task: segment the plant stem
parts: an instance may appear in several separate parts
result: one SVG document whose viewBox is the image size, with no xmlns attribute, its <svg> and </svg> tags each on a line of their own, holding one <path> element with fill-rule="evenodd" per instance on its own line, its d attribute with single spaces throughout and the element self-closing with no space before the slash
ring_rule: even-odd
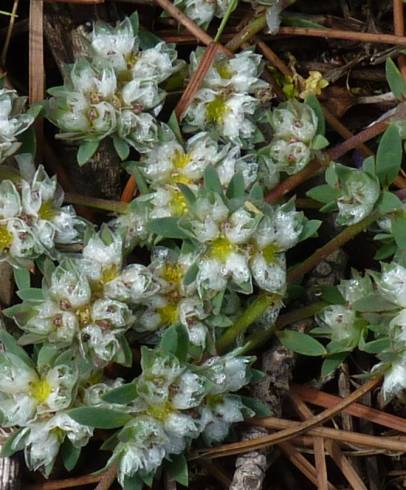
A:
<svg viewBox="0 0 406 490">
<path fill-rule="evenodd" d="M 223 18 L 215 36 L 214 41 L 218 42 L 226 25 L 231 14 L 234 11 L 238 4 L 238 0 L 232 0 L 229 4 Z"/>
<path fill-rule="evenodd" d="M 265 28 L 266 24 L 266 17 L 264 13 L 255 18 L 243 29 L 226 44 L 226 48 L 233 52 L 240 48 L 243 44 L 247 42 L 259 32 Z"/>
<path fill-rule="evenodd" d="M 119 214 L 125 214 L 128 210 L 128 204 L 124 202 L 118 201 L 112 201 L 104 199 L 96 198 L 89 196 L 84 196 L 79 194 L 71 193 L 65 193 L 65 202 L 77 205 L 84 206 L 100 210 L 113 212 Z"/>
<path fill-rule="evenodd" d="M 247 337 L 243 347 L 243 354 L 260 346 L 271 337 L 279 330 L 283 329 L 284 327 L 296 322 L 313 316 L 323 309 L 327 305 L 323 302 L 317 302 L 292 311 L 280 316 L 274 325 L 267 329 L 263 329 L 256 332 Z"/>
</svg>

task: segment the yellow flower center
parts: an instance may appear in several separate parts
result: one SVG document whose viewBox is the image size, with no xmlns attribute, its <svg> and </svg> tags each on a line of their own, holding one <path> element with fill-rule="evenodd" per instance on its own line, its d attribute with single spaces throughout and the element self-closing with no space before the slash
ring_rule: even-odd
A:
<svg viewBox="0 0 406 490">
<path fill-rule="evenodd" d="M 13 235 L 8 231 L 7 226 L 3 225 L 0 225 L 0 249 L 1 251 L 9 248 L 11 245 L 13 241 Z"/>
<path fill-rule="evenodd" d="M 32 383 L 30 392 L 31 396 L 35 399 L 38 404 L 42 404 L 48 398 L 52 391 L 52 390 L 51 386 L 47 380 L 43 379 L 38 379 L 38 380 Z"/>
<path fill-rule="evenodd" d="M 179 183 L 186 184 L 190 184 L 190 179 L 180 173 L 180 171 L 186 167 L 190 163 L 191 159 L 190 155 L 182 151 L 176 150 L 171 158 L 171 162 L 175 170 L 171 173 L 171 183 L 175 184 Z"/>
<path fill-rule="evenodd" d="M 163 307 L 158 309 L 158 312 L 160 316 L 161 321 L 161 325 L 171 325 L 175 324 L 178 320 L 178 304 L 168 303 L 167 305 Z"/>
<path fill-rule="evenodd" d="M 160 421 L 165 421 L 173 411 L 173 408 L 170 402 L 166 401 L 163 405 L 155 406 L 150 406 L 147 411 L 148 414 Z"/>
<path fill-rule="evenodd" d="M 86 305 L 76 310 L 76 314 L 78 318 L 80 328 L 81 327 L 82 328 L 86 327 L 90 322 L 91 324 L 91 311 L 89 305 Z"/>
<path fill-rule="evenodd" d="M 219 75 L 224 79 L 231 79 L 233 75 L 233 71 L 232 71 L 228 62 L 223 62 L 214 65 Z"/>
<path fill-rule="evenodd" d="M 181 216 L 186 212 L 187 208 L 187 204 L 185 199 L 183 195 L 180 191 L 175 191 L 172 193 L 172 197 L 170 201 L 170 206 L 172 213 L 176 216 Z"/>
<path fill-rule="evenodd" d="M 230 254 L 236 249 L 236 246 L 230 242 L 226 237 L 220 237 L 213 241 L 210 245 L 209 256 L 222 262 L 225 262 Z"/>
<path fill-rule="evenodd" d="M 271 244 L 267 246 L 262 250 L 263 256 L 265 260 L 268 264 L 275 262 L 277 255 L 279 250 L 277 246 L 273 244 Z"/>
<path fill-rule="evenodd" d="M 92 283 L 92 292 L 94 297 L 100 296 L 103 291 L 105 284 L 111 281 L 117 277 L 119 272 L 117 265 L 113 264 L 111 266 L 103 268 L 102 273 L 100 279 Z"/>
<path fill-rule="evenodd" d="M 46 201 L 44 202 L 43 202 L 39 210 L 38 214 L 40 218 L 40 219 L 47 220 L 51 220 L 55 217 L 56 213 L 56 210 L 54 206 L 52 201 Z"/>
<path fill-rule="evenodd" d="M 169 283 L 173 285 L 177 286 L 181 283 L 183 276 L 183 268 L 178 264 L 169 263 L 165 264 L 161 272 L 161 275 L 164 280 Z"/>
<path fill-rule="evenodd" d="M 225 116 L 229 110 L 226 103 L 226 98 L 220 94 L 207 104 L 206 109 L 206 115 L 208 122 L 219 124 L 223 122 Z"/>
</svg>

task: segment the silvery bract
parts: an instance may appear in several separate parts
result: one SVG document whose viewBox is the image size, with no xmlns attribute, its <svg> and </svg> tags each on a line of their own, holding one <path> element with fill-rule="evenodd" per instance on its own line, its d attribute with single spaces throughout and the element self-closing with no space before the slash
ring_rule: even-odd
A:
<svg viewBox="0 0 406 490">
<path fill-rule="evenodd" d="M 175 0 L 174 4 L 183 11 L 184 11 L 187 16 L 199 25 L 200 25 L 206 28 L 214 17 L 221 18 L 223 17 L 230 3 L 230 0 L 215 0 L 214 2 L 206 0 Z"/>
<path fill-rule="evenodd" d="M 26 97 L 18 97 L 16 90 L 2 88 L 0 91 L 0 163 L 17 151 L 21 145 L 18 137 L 34 122 L 35 114 L 30 112 L 25 112 Z"/>
</svg>

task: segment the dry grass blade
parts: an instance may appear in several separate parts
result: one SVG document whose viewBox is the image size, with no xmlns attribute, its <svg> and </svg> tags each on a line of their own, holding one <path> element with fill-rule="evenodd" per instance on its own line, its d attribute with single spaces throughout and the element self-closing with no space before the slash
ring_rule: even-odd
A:
<svg viewBox="0 0 406 490">
<path fill-rule="evenodd" d="M 30 3 L 29 30 L 29 97 L 30 103 L 38 102 L 43 100 L 44 96 L 45 81 L 44 74 L 43 40 L 43 0 L 31 0 Z"/>
<path fill-rule="evenodd" d="M 304 433 L 323 423 L 366 394 L 380 383 L 380 378 L 375 378 L 366 382 L 356 390 L 348 397 L 334 407 L 327 409 L 316 416 L 300 424 L 296 424 L 286 428 L 277 433 L 268 436 L 239 443 L 226 444 L 215 448 L 201 451 L 197 453 L 194 457 L 205 457 L 214 458 L 228 456 L 266 447 L 288 440 Z"/>
<path fill-rule="evenodd" d="M 117 466 L 113 463 L 103 475 L 100 479 L 99 483 L 98 484 L 95 488 L 95 490 L 108 490 L 117 478 Z"/>
<path fill-rule="evenodd" d="M 322 440 L 323 442 L 323 449 L 326 448 L 331 457 L 342 472 L 354 490 L 367 490 L 362 480 L 349 460 L 345 456 L 340 449 L 337 443 L 327 440 L 319 438 L 314 438 L 314 446 L 316 461 L 316 468 L 318 468 L 317 463 L 318 448 L 316 448 L 317 441 Z M 295 394 L 291 392 L 290 396 L 295 409 L 297 412 L 304 420 L 313 416 L 312 412 L 300 398 Z"/>
<path fill-rule="evenodd" d="M 326 464 L 325 455 L 324 439 L 319 437 L 314 437 L 313 442 L 315 457 L 315 464 L 317 472 L 317 484 L 319 490 L 326 490 L 328 482 L 327 468 Z M 299 416 L 304 420 L 311 418 L 313 416 L 312 412 L 308 409 L 304 403 L 294 395 L 290 395 L 295 409 Z"/>
<path fill-rule="evenodd" d="M 355 403 L 343 410 L 343 411 L 353 416 L 366 419 L 381 426 L 396 430 L 400 432 L 406 433 L 406 420 L 400 417 L 386 413 L 381 411 L 358 403 Z M 318 390 L 309 386 L 303 385 L 292 385 L 292 391 L 304 401 L 320 407 L 327 408 L 332 407 L 338 403 L 342 398 L 338 396 L 332 395 Z"/>
<path fill-rule="evenodd" d="M 175 112 L 178 119 L 180 119 L 188 107 L 202 83 L 216 56 L 219 49 L 219 44 L 212 42 L 214 43 L 209 44 L 204 53 L 196 70 L 193 74 L 176 107 Z"/>
<path fill-rule="evenodd" d="M 389 451 L 400 453 L 406 453 L 406 441 L 403 436 L 391 437 L 374 436 L 355 432 L 349 432 L 342 430 L 323 427 L 316 427 L 307 431 L 309 435 L 327 438 L 345 443 Z M 299 422 L 285 419 L 280 419 L 272 417 L 265 417 L 263 418 L 257 418 L 247 421 L 250 425 L 256 425 L 271 429 L 282 429 L 281 431 L 272 435 L 277 435 L 289 429 L 294 431 L 294 429 L 299 430 L 303 424 Z"/>
<path fill-rule="evenodd" d="M 11 14 L 6 36 L 1 54 L 1 62 L 2 66 L 6 66 L 6 62 L 7 54 L 11 38 L 15 22 L 18 7 L 19 3 L 19 0 L 14 0 L 14 1 Z"/>
<path fill-rule="evenodd" d="M 23 490 L 57 490 L 71 488 L 78 488 L 82 486 L 89 485 L 93 483 L 97 483 L 100 479 L 102 475 L 94 475 L 90 474 L 74 478 L 70 478 L 61 480 L 48 481 L 43 483 L 31 485 L 26 485 Z"/>
<path fill-rule="evenodd" d="M 307 477 L 314 485 L 318 486 L 318 476 L 316 468 L 296 449 L 291 444 L 287 442 L 283 442 L 278 445 L 281 450 L 293 465 Z M 329 490 L 334 490 L 336 487 L 331 484 L 332 483 L 327 482 L 326 487 Z"/>
</svg>

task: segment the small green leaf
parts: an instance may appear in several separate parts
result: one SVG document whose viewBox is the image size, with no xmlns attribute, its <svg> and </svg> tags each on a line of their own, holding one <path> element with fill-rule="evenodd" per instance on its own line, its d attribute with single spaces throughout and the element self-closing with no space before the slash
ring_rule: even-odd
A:
<svg viewBox="0 0 406 490">
<path fill-rule="evenodd" d="M 188 333 L 186 329 L 183 325 L 179 324 L 167 328 L 161 338 L 160 347 L 163 352 L 169 353 L 174 355 L 182 362 L 186 361 L 188 353 L 189 345 L 189 337 Z"/>
<path fill-rule="evenodd" d="M 383 135 L 378 148 L 376 160 L 376 173 L 382 185 L 387 186 L 393 182 L 397 176 L 401 167 L 402 157 L 402 141 L 398 129 L 392 125 L 388 127 Z"/>
<path fill-rule="evenodd" d="M 97 140 L 88 140 L 80 144 L 77 154 L 77 161 L 80 167 L 81 166 L 82 166 L 90 160 L 97 150 L 100 142 Z"/>
<path fill-rule="evenodd" d="M 377 312 L 392 311 L 398 307 L 392 303 L 384 299 L 381 295 L 373 293 L 353 303 L 352 307 L 354 311 L 363 312 Z"/>
<path fill-rule="evenodd" d="M 327 352 L 323 345 L 318 341 L 312 337 L 306 334 L 292 330 L 284 330 L 278 334 L 280 342 L 287 348 L 297 353 L 308 356 L 324 356 Z"/>
<path fill-rule="evenodd" d="M 303 226 L 303 229 L 299 237 L 299 240 L 302 241 L 312 237 L 317 236 L 317 231 L 323 222 L 319 220 L 306 220 Z"/>
<path fill-rule="evenodd" d="M 18 153 L 21 154 L 28 153 L 34 155 L 36 154 L 36 135 L 34 127 L 31 126 L 25 130 L 19 137 L 19 142 L 20 140 L 21 145 L 18 149 Z"/>
<path fill-rule="evenodd" d="M 321 295 L 322 300 L 330 304 L 337 304 L 342 305 L 346 304 L 346 301 L 336 286 L 330 286 L 326 285 L 328 286 L 322 286 L 320 287 Z"/>
<path fill-rule="evenodd" d="M 132 419 L 132 416 L 124 412 L 100 407 L 80 407 L 69 410 L 66 412 L 72 419 L 81 424 L 100 429 L 115 429 L 123 426 Z"/>
<path fill-rule="evenodd" d="M 178 219 L 173 217 L 169 217 L 165 218 L 160 218 L 154 219 L 149 222 L 147 226 L 149 231 L 157 235 L 165 238 L 180 239 L 186 239 L 187 237 L 184 231 L 181 230 L 178 225 Z"/>
<path fill-rule="evenodd" d="M 14 278 L 15 282 L 19 290 L 26 289 L 30 288 L 31 280 L 30 273 L 28 269 L 21 267 L 15 267 L 13 268 Z"/>
<path fill-rule="evenodd" d="M 329 146 L 330 143 L 329 142 L 325 136 L 321 134 L 317 134 L 315 138 L 313 140 L 311 147 L 314 150 L 321 150 Z"/>
<path fill-rule="evenodd" d="M 126 404 L 134 400 L 137 396 L 137 389 L 135 383 L 128 383 L 111 390 L 101 397 L 103 400 L 109 403 Z"/>
<path fill-rule="evenodd" d="M 178 186 L 184 197 L 189 207 L 193 205 L 195 202 L 196 201 L 196 197 L 192 190 L 186 185 L 184 184 L 178 184 Z"/>
<path fill-rule="evenodd" d="M 256 416 L 261 417 L 271 416 L 273 414 L 272 413 L 268 404 L 258 399 L 250 397 L 244 396 L 240 396 L 241 399 L 244 405 L 249 408 L 255 412 Z"/>
<path fill-rule="evenodd" d="M 390 57 L 387 57 L 386 62 L 386 77 L 392 92 L 397 99 L 404 99 L 406 96 L 406 83 L 400 71 L 396 65 Z"/>
<path fill-rule="evenodd" d="M 342 352 L 338 353 L 332 354 L 325 358 L 322 364 L 321 371 L 321 378 L 325 378 L 337 369 L 343 362 L 347 356 L 349 354 L 346 352 Z"/>
<path fill-rule="evenodd" d="M 10 457 L 18 451 L 22 450 L 25 446 L 25 442 L 29 434 L 30 430 L 27 428 L 20 428 L 11 434 L 7 439 L 2 445 L 0 453 L 0 457 Z"/>
<path fill-rule="evenodd" d="M 226 196 L 230 199 L 239 198 L 243 198 L 245 194 L 245 185 L 243 176 L 241 172 L 235 173 L 229 184 L 227 189 Z"/>
<path fill-rule="evenodd" d="M 136 181 L 137 186 L 140 192 L 140 194 L 148 194 L 150 191 L 149 187 L 143 175 L 138 166 L 138 162 L 132 161 L 127 161 L 122 164 L 122 165 L 128 173 L 134 176 Z"/>
<path fill-rule="evenodd" d="M 309 190 L 306 194 L 310 198 L 323 203 L 327 204 L 334 200 L 338 197 L 338 192 L 327 184 L 322 184 L 324 185 L 317 186 Z"/>
<path fill-rule="evenodd" d="M 76 465 L 80 456 L 81 452 L 81 448 L 75 447 L 72 443 L 68 437 L 66 437 L 62 445 L 61 450 L 62 459 L 64 466 L 67 471 L 72 471 Z"/>
<path fill-rule="evenodd" d="M 379 211 L 383 214 L 385 214 L 402 208 L 402 201 L 394 194 L 388 191 L 384 191 L 386 192 L 383 192 L 379 203 Z"/>
<path fill-rule="evenodd" d="M 139 31 L 139 19 L 138 12 L 136 11 L 134 11 L 129 17 L 130 22 L 132 27 L 134 36 L 137 36 Z"/>
<path fill-rule="evenodd" d="M 143 481 L 139 476 L 135 475 L 131 476 L 133 477 L 125 477 L 124 479 L 123 486 L 123 490 L 142 490 L 144 486 L 144 482 Z"/>
<path fill-rule="evenodd" d="M 13 354 L 30 367 L 33 367 L 33 363 L 30 357 L 27 353 L 22 347 L 18 345 L 16 339 L 3 328 L 0 328 L 0 342 L 4 345 L 5 351 Z"/>
<path fill-rule="evenodd" d="M 388 337 L 384 337 L 364 344 L 361 350 L 368 353 L 373 354 L 378 354 L 390 348 L 391 344 L 390 340 Z"/>
<path fill-rule="evenodd" d="M 186 286 L 191 284 L 196 278 L 197 274 L 199 270 L 199 266 L 198 266 L 197 262 L 194 262 L 188 269 L 183 279 L 183 284 Z"/>
<path fill-rule="evenodd" d="M 318 124 L 317 133 L 321 135 L 325 135 L 325 120 L 323 110 L 316 96 L 312 95 L 308 95 L 310 96 L 306 97 L 305 102 L 313 109 L 316 114 L 318 120 Z"/>
<path fill-rule="evenodd" d="M 176 138 L 180 144 L 184 144 L 183 138 L 179 124 L 177 117 L 175 112 L 173 111 L 168 121 L 168 125 L 175 135 Z"/>
<path fill-rule="evenodd" d="M 142 29 L 141 31 L 140 29 L 138 36 L 140 49 L 143 50 L 149 49 L 154 47 L 162 41 L 159 37 L 152 33 L 148 31 Z"/>
<path fill-rule="evenodd" d="M 396 253 L 397 249 L 396 243 L 392 241 L 383 245 L 379 248 L 374 256 L 375 261 L 376 260 L 383 260 L 394 255 Z"/>
<path fill-rule="evenodd" d="M 396 216 L 392 219 L 392 223 L 391 228 L 393 236 L 397 245 L 401 249 L 406 249 L 406 217 L 403 213 L 402 215 Z"/>
<path fill-rule="evenodd" d="M 183 486 L 188 487 L 189 480 L 188 477 L 188 469 L 186 457 L 182 454 L 171 456 L 171 461 L 168 465 L 168 470 L 169 476 Z"/>
<path fill-rule="evenodd" d="M 32 288 L 28 288 L 19 290 L 16 294 L 24 301 L 33 301 L 35 302 L 44 300 L 44 291 L 40 288 Z"/>
<path fill-rule="evenodd" d="M 40 370 L 47 367 L 50 367 L 60 352 L 53 344 L 44 344 L 40 349 L 37 359 L 37 365 Z"/>
<path fill-rule="evenodd" d="M 204 186 L 207 190 L 218 193 L 222 194 L 222 187 L 216 170 L 213 166 L 209 165 L 205 170 L 204 175 Z"/>
<path fill-rule="evenodd" d="M 112 138 L 114 148 L 119 157 L 122 161 L 127 159 L 129 155 L 130 151 L 130 148 L 127 142 L 121 138 L 115 135 Z"/>
</svg>

